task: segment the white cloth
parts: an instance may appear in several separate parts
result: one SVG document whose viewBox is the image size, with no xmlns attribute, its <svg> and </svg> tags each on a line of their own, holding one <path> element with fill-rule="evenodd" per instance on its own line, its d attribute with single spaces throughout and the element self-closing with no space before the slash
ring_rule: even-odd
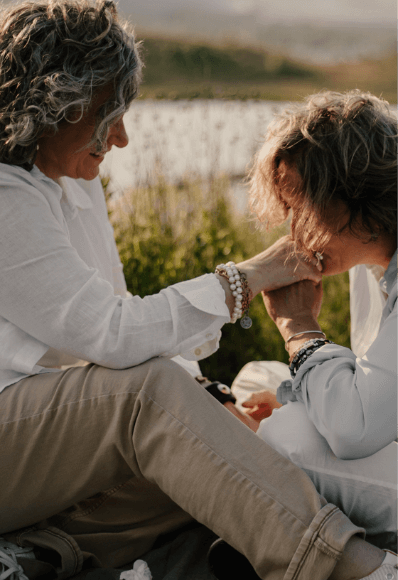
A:
<svg viewBox="0 0 398 580">
<path fill-rule="evenodd" d="M 218 347 L 223 324 L 230 320 L 223 289 L 215 276 L 210 274 L 172 286 L 155 295 L 142 298 L 128 295 L 108 216 L 100 180 L 87 181 L 61 178 L 58 183 L 48 178 L 36 167 L 30 172 L 18 167 L 0 164 L 0 346 L 0 390 L 29 375 L 56 371 L 56 367 L 73 364 L 81 360 L 112 368 L 124 368 L 136 365 L 156 356 L 174 357 L 179 355 L 187 360 L 196 361 L 211 355 Z"/>
<path fill-rule="evenodd" d="M 237 400 L 236 405 L 240 411 L 245 412 L 246 408 L 241 404 L 248 399 L 254 393 L 267 389 L 276 392 L 282 381 L 290 380 L 290 374 L 289 367 L 284 363 L 277 361 L 253 361 L 246 364 L 241 370 L 233 382 L 231 389 Z"/>
<path fill-rule="evenodd" d="M 362 264 L 349 269 L 350 293 L 351 350 L 360 358 L 364 355 L 376 338 L 378 334 L 382 312 L 386 304 L 387 296 L 381 289 L 379 283 L 385 271 L 377 266 L 367 266 Z"/>
<path fill-rule="evenodd" d="M 142 560 L 136 560 L 132 569 L 121 573 L 119 580 L 152 580 L 152 576 L 149 568 L 146 562 Z"/>
</svg>

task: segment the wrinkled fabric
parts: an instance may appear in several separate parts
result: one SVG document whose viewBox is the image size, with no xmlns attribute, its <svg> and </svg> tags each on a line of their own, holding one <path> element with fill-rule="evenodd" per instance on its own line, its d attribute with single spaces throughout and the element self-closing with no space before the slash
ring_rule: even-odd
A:
<svg viewBox="0 0 398 580">
<path fill-rule="evenodd" d="M 120 580 L 152 580 L 152 576 L 148 565 L 145 561 L 141 560 L 137 560 L 134 564 L 132 569 L 121 573 Z"/>
<path fill-rule="evenodd" d="M 357 459 L 372 455 L 396 440 L 397 410 L 397 251 L 379 284 L 381 290 L 386 297 L 379 324 L 377 337 L 367 349 L 363 357 L 358 357 L 352 350 L 336 344 L 328 344 L 315 351 L 301 366 L 291 384 L 285 383 L 278 396 L 282 403 L 295 400 L 304 403 L 309 417 L 318 431 L 327 441 L 335 455 L 342 459 Z"/>
<path fill-rule="evenodd" d="M 0 164 L 0 277 L 0 390 L 30 375 L 55 371 L 55 367 L 77 364 L 81 360 L 113 368 L 127 368 L 156 356 L 172 357 L 180 355 L 186 360 L 199 361 L 218 349 L 222 325 L 230 320 L 224 292 L 216 277 L 212 273 L 165 289 L 158 294 L 144 298 L 128 296 L 99 178 L 90 182 L 62 177 L 57 182 L 48 178 L 35 167 L 30 173 L 18 167 Z"/>
</svg>

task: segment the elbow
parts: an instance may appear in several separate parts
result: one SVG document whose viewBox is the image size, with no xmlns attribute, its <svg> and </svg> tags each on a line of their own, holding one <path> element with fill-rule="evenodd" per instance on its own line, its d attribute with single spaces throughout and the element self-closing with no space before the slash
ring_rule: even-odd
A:
<svg viewBox="0 0 398 580">
<path fill-rule="evenodd" d="M 332 440 L 328 442 L 333 452 L 337 459 L 348 460 L 360 459 L 372 455 L 375 451 L 364 438 L 353 439 L 353 438 L 334 436 Z"/>
<path fill-rule="evenodd" d="M 334 446 L 333 445 L 332 450 L 337 459 L 344 460 L 348 460 L 357 459 L 359 458 L 358 453 L 355 453 L 353 449 L 343 446 Z"/>
<path fill-rule="evenodd" d="M 140 365 L 148 359 L 142 357 L 138 357 L 133 355 L 127 356 L 116 351 L 111 353 L 109 352 L 100 353 L 96 353 L 97 356 L 93 356 L 87 357 L 86 361 L 87 360 L 96 365 L 114 370 L 122 370 Z"/>
<path fill-rule="evenodd" d="M 106 357 L 105 359 L 96 361 L 91 361 L 100 366 L 114 370 L 122 370 L 133 367 L 137 366 L 146 361 L 139 359 L 135 360 L 134 358 L 129 359 L 123 358 L 114 357 L 110 358 Z"/>
</svg>

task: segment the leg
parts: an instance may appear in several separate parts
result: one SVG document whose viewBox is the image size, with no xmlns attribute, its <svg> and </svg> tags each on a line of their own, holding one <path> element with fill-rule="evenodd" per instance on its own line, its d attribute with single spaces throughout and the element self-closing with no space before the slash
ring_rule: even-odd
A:
<svg viewBox="0 0 398 580">
<path fill-rule="evenodd" d="M 331 503 L 335 504 L 357 525 L 365 528 L 370 541 L 383 548 L 396 549 L 397 535 L 397 473 L 396 469 L 397 443 L 393 442 L 388 447 L 369 457 L 355 460 L 339 460 L 332 452 L 326 440 L 322 437 L 308 418 L 304 405 L 299 402 L 290 402 L 282 408 L 274 411 L 271 417 L 261 423 L 257 434 L 266 442 L 305 471 L 310 477 L 319 493 Z"/>
<path fill-rule="evenodd" d="M 134 477 L 147 479 L 196 520 L 215 532 L 248 558 L 261 578 L 269 580 L 308 579 L 321 580 L 329 577 L 350 538 L 361 531 L 336 508 L 319 496 L 307 475 L 268 446 L 203 390 L 186 372 L 171 361 L 156 359 L 134 368 L 117 371 L 92 365 L 63 372 L 29 378 L 1 393 L 1 464 L 0 533 L 23 527 L 66 510 L 75 511 L 73 505 L 102 492 L 123 485 Z M 99 522 L 94 543 L 100 560 L 106 552 L 108 535 Z M 123 564 L 115 553 L 108 558 L 108 565 L 117 566 Z M 77 525 L 85 524 L 83 517 L 75 520 Z M 93 509 L 89 518 L 96 518 Z"/>
</svg>

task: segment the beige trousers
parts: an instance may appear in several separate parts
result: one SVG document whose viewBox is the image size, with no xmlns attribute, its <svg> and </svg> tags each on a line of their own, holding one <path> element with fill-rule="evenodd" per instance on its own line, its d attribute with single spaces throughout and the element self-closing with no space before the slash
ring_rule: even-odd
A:
<svg viewBox="0 0 398 580">
<path fill-rule="evenodd" d="M 0 534 L 39 524 L 21 535 L 44 537 L 66 538 L 76 561 L 68 569 L 78 572 L 84 559 L 92 554 L 97 564 L 108 567 L 119 567 L 146 553 L 160 535 L 183 526 L 194 519 L 212 530 L 247 557 L 263 580 L 323 580 L 329 577 L 349 538 L 362 532 L 338 509 L 319 496 L 307 475 L 261 440 L 210 396 L 188 373 L 172 361 L 158 358 L 128 370 L 113 370 L 92 365 L 28 378 L 5 389 L 0 395 Z"/>
</svg>

